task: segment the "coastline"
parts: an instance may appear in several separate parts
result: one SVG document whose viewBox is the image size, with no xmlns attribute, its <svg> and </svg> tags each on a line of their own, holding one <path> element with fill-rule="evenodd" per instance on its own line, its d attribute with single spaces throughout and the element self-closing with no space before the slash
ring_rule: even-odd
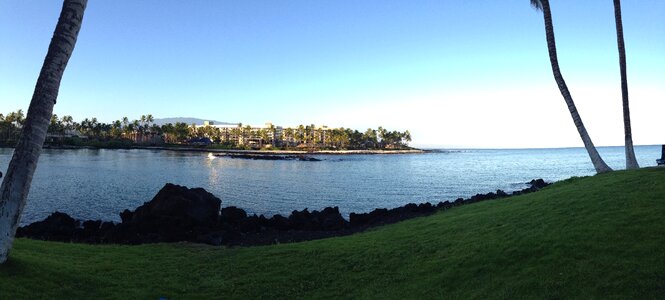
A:
<svg viewBox="0 0 665 300">
<path fill-rule="evenodd" d="M 305 241 L 352 234 L 376 227 L 430 215 L 440 211 L 446 211 L 455 207 L 485 201 L 503 199 L 535 192 L 552 184 L 540 179 L 534 179 L 527 183 L 530 187 L 508 193 L 501 190 L 484 194 L 477 194 L 466 199 L 460 198 L 433 203 L 427 202 L 417 204 L 412 202 L 395 208 L 379 208 L 363 213 L 351 213 L 347 219 L 342 216 L 338 207 L 326 207 L 320 210 L 294 210 L 287 216 L 276 214 L 269 218 L 263 215 L 249 214 L 243 209 L 235 206 L 222 207 L 222 200 L 202 188 L 190 188 L 168 183 L 149 201 L 138 207 L 133 211 L 126 209 L 120 213 L 121 223 L 116 223 L 111 221 L 74 219 L 67 214 L 56 211 L 43 220 L 19 227 L 17 237 L 65 242 L 100 244 L 136 244 L 172 242 L 190 242 L 207 244 L 217 246 L 255 246 Z"/>
<path fill-rule="evenodd" d="M 232 149 L 216 149 L 193 147 L 181 147 L 177 146 L 173 147 L 163 146 L 142 146 L 120 147 L 105 147 L 83 146 L 57 145 L 44 145 L 43 149 L 75 150 L 80 149 L 109 149 L 113 150 L 122 149 L 131 149 L 154 150 L 168 151 L 191 152 L 204 152 L 217 153 L 240 154 L 263 155 L 269 156 L 272 155 L 368 155 L 391 154 L 420 154 L 432 152 L 428 150 L 418 149 L 383 150 L 316 150 L 312 151 L 306 150 L 301 151 L 297 150 L 254 150 Z M 0 148 L 15 148 L 8 146 L 3 146 Z"/>
<path fill-rule="evenodd" d="M 132 149 L 163 150 L 181 151 L 190 152 L 204 152 L 219 153 L 242 154 L 265 155 L 357 155 L 362 154 L 366 155 L 381 154 L 420 154 L 428 152 L 420 149 L 398 150 L 324 150 L 308 151 L 286 150 L 252 150 L 230 149 L 211 149 L 186 147 L 182 148 L 180 147 L 176 148 L 166 147 L 151 146 L 147 147 L 132 147 Z"/>
</svg>

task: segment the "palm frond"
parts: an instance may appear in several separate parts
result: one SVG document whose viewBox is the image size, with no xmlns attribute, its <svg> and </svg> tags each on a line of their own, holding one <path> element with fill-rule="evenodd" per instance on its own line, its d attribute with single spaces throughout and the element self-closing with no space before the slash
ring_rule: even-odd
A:
<svg viewBox="0 0 665 300">
<path fill-rule="evenodd" d="M 536 9 L 538 10 L 542 10 L 543 8 L 541 0 L 530 0 L 531 6 Z"/>
</svg>

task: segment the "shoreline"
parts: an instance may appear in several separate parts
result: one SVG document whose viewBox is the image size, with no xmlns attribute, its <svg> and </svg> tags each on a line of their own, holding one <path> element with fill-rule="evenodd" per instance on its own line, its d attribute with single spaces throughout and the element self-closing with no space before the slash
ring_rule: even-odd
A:
<svg viewBox="0 0 665 300">
<path fill-rule="evenodd" d="M 418 149 L 402 150 L 326 150 L 308 151 L 286 150 L 252 150 L 230 149 L 216 149 L 194 148 L 189 147 L 183 148 L 160 147 L 156 146 L 154 147 L 132 147 L 132 149 L 161 150 L 166 150 L 190 152 L 206 152 L 219 153 L 242 154 L 265 155 L 357 155 L 361 154 L 365 155 L 384 154 L 418 154 L 427 153 L 427 151 Z"/>
<path fill-rule="evenodd" d="M 43 220 L 19 227 L 15 236 L 43 240 L 95 244 L 132 244 L 183 242 L 183 241 L 220 246 L 255 246 L 305 241 L 354 234 L 365 230 L 414 218 L 426 216 L 460 206 L 484 201 L 504 199 L 538 191 L 552 184 L 540 179 L 534 179 L 527 183 L 530 187 L 508 193 L 501 190 L 484 194 L 477 194 L 466 199 L 445 200 L 438 203 L 425 202 L 418 204 L 412 202 L 395 208 L 379 208 L 363 213 L 350 213 L 348 219 L 344 218 L 337 207 L 326 207 L 319 210 L 293 210 L 290 215 L 284 216 L 277 214 L 269 218 L 261 215 L 247 213 L 244 209 L 234 206 L 222 207 L 222 200 L 202 188 L 189 188 L 168 183 L 149 201 L 131 211 L 126 209 L 120 213 L 121 222 L 75 219 L 67 214 L 56 211 Z"/>
<path fill-rule="evenodd" d="M 130 150 L 134 149 L 145 150 L 175 151 L 178 152 L 204 152 L 217 153 L 240 154 L 265 155 L 267 156 L 274 155 L 376 155 L 385 154 L 389 155 L 400 154 L 423 154 L 433 152 L 429 150 L 415 149 L 389 150 L 322 150 L 310 151 L 288 150 L 254 150 L 232 149 L 213 149 L 193 147 L 179 147 L 157 146 L 147 146 L 115 147 L 74 146 L 67 145 L 44 145 L 43 149 L 69 150 L 88 149 Z M 8 146 L 2 146 L 1 148 L 15 148 Z"/>
</svg>

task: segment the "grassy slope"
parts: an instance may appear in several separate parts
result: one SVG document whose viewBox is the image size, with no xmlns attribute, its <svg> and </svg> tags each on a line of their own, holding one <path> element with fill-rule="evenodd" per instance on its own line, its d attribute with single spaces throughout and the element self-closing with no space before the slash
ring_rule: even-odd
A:
<svg viewBox="0 0 665 300">
<path fill-rule="evenodd" d="M 230 249 L 188 244 L 172 244 L 129 246 L 97 246 L 18 240 L 9 262 L 0 268 L 0 298 L 31 297 L 123 298 L 130 296 L 141 298 L 215 298 L 232 296 L 242 298 L 342 297 L 349 296 L 368 298 L 439 298 L 443 297 L 510 298 L 517 296 L 548 298 L 573 297 L 580 298 L 605 298 L 611 296 L 638 298 L 658 298 L 665 294 L 665 168 L 615 172 L 586 178 L 570 179 L 534 194 L 460 207 L 428 217 L 415 219 L 352 236 L 301 243 L 262 247 Z"/>
</svg>

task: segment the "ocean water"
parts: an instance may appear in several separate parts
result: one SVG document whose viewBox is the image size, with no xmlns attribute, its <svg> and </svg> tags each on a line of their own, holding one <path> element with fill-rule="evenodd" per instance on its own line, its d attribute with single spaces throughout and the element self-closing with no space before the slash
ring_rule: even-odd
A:
<svg viewBox="0 0 665 300">
<path fill-rule="evenodd" d="M 206 153 L 142 150 L 61 150 L 47 149 L 42 153 L 21 223 L 25 224 L 43 219 L 55 210 L 65 212 L 76 218 L 120 221 L 118 213 L 127 208 L 133 209 L 152 198 L 166 182 L 193 187 L 202 187 L 222 199 L 222 206 L 238 206 L 249 212 L 269 216 L 277 213 L 287 215 L 292 211 L 306 208 L 318 210 L 328 206 L 338 206 L 343 214 L 371 211 L 375 208 L 391 208 L 409 203 L 438 202 L 498 190 L 512 191 L 524 188 L 531 179 L 542 178 L 548 181 L 556 181 L 575 176 L 589 176 L 595 173 L 584 148 L 553 149 L 445 150 L 422 154 L 387 155 L 320 155 L 321 162 L 244 160 L 221 157 L 210 159 Z M 623 147 L 600 147 L 599 151 L 608 164 L 615 169 L 623 169 L 625 165 Z M 636 153 L 641 167 L 654 166 L 661 150 L 660 146 L 637 146 Z M 0 170 L 5 172 L 13 150 L 4 147 L 0 151 Z"/>
</svg>

